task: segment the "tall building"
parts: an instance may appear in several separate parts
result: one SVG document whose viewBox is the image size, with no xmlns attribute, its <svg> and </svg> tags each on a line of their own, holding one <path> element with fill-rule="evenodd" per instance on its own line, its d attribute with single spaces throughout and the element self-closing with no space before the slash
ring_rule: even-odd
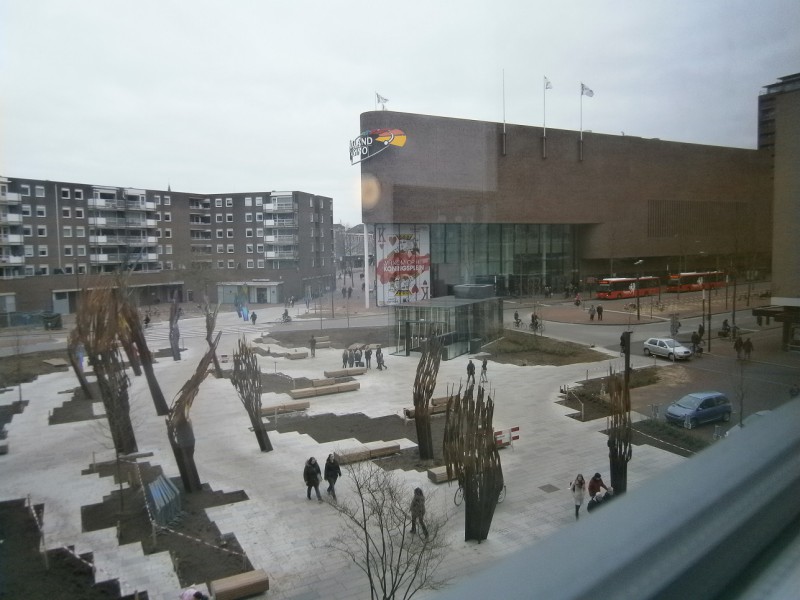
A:
<svg viewBox="0 0 800 600">
<path fill-rule="evenodd" d="M 778 99 L 788 93 L 800 90 L 800 72 L 789 76 L 780 77 L 778 82 L 765 86 L 758 100 L 758 148 L 767 150 L 774 155 L 776 128 L 776 114 Z"/>
<path fill-rule="evenodd" d="M 129 284 L 138 293 L 140 302 L 168 301 L 175 293 L 181 301 L 222 300 L 244 293 L 249 302 L 282 302 L 285 298 L 317 295 L 328 288 L 335 268 L 332 228 L 332 199 L 298 191 L 204 194 L 0 177 L 0 312 L 51 310 L 62 313 L 73 312 L 79 289 L 93 284 L 97 277 L 120 272 L 131 273 Z"/>
</svg>

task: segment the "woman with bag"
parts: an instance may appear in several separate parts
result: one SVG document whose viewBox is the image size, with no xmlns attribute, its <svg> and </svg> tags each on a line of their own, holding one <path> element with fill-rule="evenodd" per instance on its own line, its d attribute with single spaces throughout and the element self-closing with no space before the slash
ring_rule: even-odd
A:
<svg viewBox="0 0 800 600">
<path fill-rule="evenodd" d="M 307 487 L 307 499 L 311 500 L 311 488 L 315 490 L 318 501 L 322 503 L 322 498 L 319 489 L 319 484 L 321 476 L 321 471 L 319 465 L 314 457 L 311 457 L 306 461 L 303 473 L 304 481 Z"/>
<path fill-rule="evenodd" d="M 586 493 L 586 486 L 584 478 L 582 474 L 578 474 L 575 479 L 570 485 L 570 489 L 572 493 L 575 505 L 575 517 L 577 521 L 579 518 L 579 510 L 583 503 Z"/>
<path fill-rule="evenodd" d="M 328 484 L 327 493 L 336 499 L 335 484 L 337 480 L 341 475 L 340 467 L 333 453 L 330 453 L 325 464 L 324 477 Z"/>
</svg>

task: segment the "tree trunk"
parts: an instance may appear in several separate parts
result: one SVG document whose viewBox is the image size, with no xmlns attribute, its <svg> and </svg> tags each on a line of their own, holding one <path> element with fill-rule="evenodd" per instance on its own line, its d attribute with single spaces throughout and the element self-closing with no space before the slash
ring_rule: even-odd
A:
<svg viewBox="0 0 800 600">
<path fill-rule="evenodd" d="M 170 441 L 183 484 L 186 492 L 189 493 L 202 491 L 202 485 L 199 476 L 194 458 L 195 440 L 191 423 L 185 421 L 176 424 L 174 435 L 170 435 Z"/>
<path fill-rule="evenodd" d="M 152 360 L 143 360 L 142 363 L 143 368 L 150 392 L 153 400 L 157 415 L 162 416 L 169 414 L 169 408 L 159 383 L 154 372 Z"/>
</svg>

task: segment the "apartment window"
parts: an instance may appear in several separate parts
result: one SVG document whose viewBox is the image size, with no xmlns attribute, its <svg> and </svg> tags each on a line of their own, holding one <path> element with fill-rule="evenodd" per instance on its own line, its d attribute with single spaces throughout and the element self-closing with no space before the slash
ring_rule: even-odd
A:
<svg viewBox="0 0 800 600">
<path fill-rule="evenodd" d="M 42 218 L 46 217 L 46 207 L 41 205 L 37 205 L 36 208 L 36 216 L 38 217 L 42 217 Z"/>
<path fill-rule="evenodd" d="M 34 276 L 35 274 L 35 270 L 33 266 L 27 265 L 25 267 L 25 276 Z"/>
<path fill-rule="evenodd" d="M 168 229 L 165 229 L 165 238 L 172 238 L 172 231 L 170 228 L 166 228 Z"/>
<path fill-rule="evenodd" d="M 63 229 L 63 236 L 66 238 L 71 238 L 72 236 L 72 227 L 70 226 L 64 226 Z"/>
<path fill-rule="evenodd" d="M 31 225 L 23 225 L 23 236 L 26 237 L 32 237 L 33 235 L 33 229 Z"/>
<path fill-rule="evenodd" d="M 37 227 L 37 236 L 40 237 L 47 237 L 47 226 L 45 225 L 40 225 L 38 226 Z"/>
<path fill-rule="evenodd" d="M 85 237 L 86 233 L 86 230 L 84 226 L 77 226 L 75 229 L 75 237 L 81 238 Z"/>
<path fill-rule="evenodd" d="M 245 197 L 244 200 L 244 206 L 247 207 L 251 207 L 252 205 L 252 197 Z"/>
<path fill-rule="evenodd" d="M 317 258 L 313 257 L 311 259 L 311 267 L 313 268 L 317 266 L 316 263 L 316 259 Z"/>
<path fill-rule="evenodd" d="M 171 212 L 165 212 L 164 215 L 164 221 L 167 222 L 171 222 Z"/>
<path fill-rule="evenodd" d="M 231 208 L 229 207 L 233 207 L 233 199 L 229 197 L 225 199 L 225 206 Z"/>
<path fill-rule="evenodd" d="M 264 217 L 263 213 L 256 213 L 256 221 L 258 222 L 262 222 Z"/>
<path fill-rule="evenodd" d="M 264 236 L 264 232 L 263 228 L 257 228 L 256 231 L 256 237 L 261 238 L 265 237 Z"/>
<path fill-rule="evenodd" d="M 41 275 L 45 276 L 49 275 L 49 266 L 45 264 L 46 265 L 39 265 L 38 274 Z"/>
<path fill-rule="evenodd" d="M 25 217 L 31 217 L 32 215 L 32 210 L 31 205 L 22 205 L 22 216 Z"/>
<path fill-rule="evenodd" d="M 74 270 L 73 265 L 64 265 L 64 273 L 68 275 L 70 275 L 74 274 Z"/>
<path fill-rule="evenodd" d="M 222 199 L 220 198 L 216 198 L 215 201 L 215 207 L 220 208 L 222 207 Z"/>
<path fill-rule="evenodd" d="M 216 236 L 219 240 L 220 239 L 224 237 L 224 233 L 222 229 L 216 229 Z"/>
<path fill-rule="evenodd" d="M 161 220 L 161 214 L 160 212 L 156 212 L 155 215 L 155 220 L 158 222 L 162 221 Z"/>
<path fill-rule="evenodd" d="M 20 186 L 20 192 L 22 196 L 30 196 L 30 186 L 26 184 L 24 184 Z"/>
<path fill-rule="evenodd" d="M 225 268 L 225 263 L 223 260 L 219 260 L 218 262 L 217 260 L 217 268 L 221 269 Z"/>
<path fill-rule="evenodd" d="M 82 245 L 78 245 L 80 246 L 77 246 L 77 256 L 82 257 L 86 256 L 86 246 Z M 79 272 L 81 272 L 80 269 L 79 267 Z"/>
<path fill-rule="evenodd" d="M 265 261 L 262 259 L 258 259 L 257 262 L 257 268 L 260 269 L 264 269 L 265 265 Z"/>
<path fill-rule="evenodd" d="M 70 189 L 66 188 L 61 188 L 60 192 L 61 196 L 61 199 L 70 199 L 71 195 Z"/>
<path fill-rule="evenodd" d="M 218 223 L 222 223 L 224 219 L 222 214 L 216 214 L 215 216 L 217 224 Z"/>
<path fill-rule="evenodd" d="M 324 215 L 325 214 L 320 214 L 320 223 L 324 223 L 325 222 Z"/>
<path fill-rule="evenodd" d="M 233 260 L 228 260 L 227 268 L 230 269 L 234 269 L 235 267 L 235 261 Z"/>
<path fill-rule="evenodd" d="M 323 256 L 321 259 L 321 265 L 319 266 L 324 267 L 325 265 L 325 259 Z"/>
<path fill-rule="evenodd" d="M 166 253 L 167 255 L 171 255 L 173 252 L 173 247 L 171 244 L 167 244 L 165 248 L 166 248 Z"/>
<path fill-rule="evenodd" d="M 228 244 L 227 247 L 227 253 L 233 253 L 235 252 L 234 245 L 232 244 Z"/>
<path fill-rule="evenodd" d="M 252 213 L 246 213 L 245 216 L 245 222 L 252 222 L 253 218 L 253 217 Z"/>
<path fill-rule="evenodd" d="M 258 206 L 263 206 L 263 197 L 256 197 L 256 200 L 255 205 Z"/>
<path fill-rule="evenodd" d="M 45 196 L 45 190 L 44 186 L 40 186 L 38 185 L 36 186 L 35 187 L 35 194 L 37 198 L 44 198 Z"/>
<path fill-rule="evenodd" d="M 155 204 L 157 205 L 161 205 L 161 197 L 160 195 L 156 195 L 154 196 Z"/>
<path fill-rule="evenodd" d="M 71 218 L 71 208 L 69 207 L 62 207 L 61 211 L 62 213 L 62 218 Z"/>
<path fill-rule="evenodd" d="M 173 261 L 166 261 L 165 266 L 166 264 L 166 270 L 173 270 Z"/>
<path fill-rule="evenodd" d="M 246 247 L 246 253 L 252 253 L 254 252 L 254 248 L 253 244 L 247 244 Z"/>
<path fill-rule="evenodd" d="M 71 245 L 65 245 L 64 248 L 64 256 L 68 257 L 72 257 L 73 255 L 73 246 Z"/>
<path fill-rule="evenodd" d="M 163 247 L 164 246 L 160 244 L 158 245 L 157 246 L 157 254 L 163 254 L 164 252 Z"/>
<path fill-rule="evenodd" d="M 227 238 L 233 238 L 234 236 L 234 230 L 229 228 L 229 229 L 226 230 L 226 234 Z"/>
<path fill-rule="evenodd" d="M 320 246 L 320 252 L 324 252 L 325 251 L 325 247 L 324 243 L 321 243 Z"/>
<path fill-rule="evenodd" d="M 256 252 L 260 254 L 263 254 L 264 252 L 264 245 L 262 244 L 257 244 L 256 247 Z"/>
<path fill-rule="evenodd" d="M 171 204 L 171 197 L 169 196 L 164 196 L 164 205 L 166 206 L 170 206 Z"/>
<path fill-rule="evenodd" d="M 312 222 L 312 224 L 315 220 L 315 216 L 312 212 L 309 216 L 310 216 L 310 222 Z"/>
<path fill-rule="evenodd" d="M 39 245 L 37 249 L 38 251 L 37 253 L 39 257 L 47 257 L 48 255 L 48 246 L 44 245 Z"/>
<path fill-rule="evenodd" d="M 34 246 L 32 245 L 25 245 L 24 248 L 24 256 L 28 258 L 34 257 Z"/>
<path fill-rule="evenodd" d="M 309 206 L 310 208 L 314 208 L 314 199 L 312 198 L 310 198 Z"/>
<path fill-rule="evenodd" d="M 83 219 L 85 215 L 84 214 L 84 209 L 82 208 L 75 208 L 75 218 L 78 219 Z"/>
<path fill-rule="evenodd" d="M 245 231 L 245 237 L 249 237 L 247 238 L 253 237 L 253 229 L 249 228 L 248 227 Z"/>
<path fill-rule="evenodd" d="M 226 222 L 231 223 L 234 221 L 233 216 L 233 214 L 226 214 L 225 217 Z"/>
<path fill-rule="evenodd" d="M 75 189 L 74 192 L 74 198 L 77 200 L 83 200 L 84 198 L 83 190 L 81 189 Z"/>
<path fill-rule="evenodd" d="M 251 269 L 253 269 L 255 265 L 254 264 L 254 260 L 252 259 L 248 259 L 246 262 L 246 268 Z"/>
<path fill-rule="evenodd" d="M 216 252 L 219 253 L 224 253 L 224 245 L 222 244 L 217 244 L 216 247 Z"/>
<path fill-rule="evenodd" d="M 160 228 L 156 230 L 156 236 L 158 239 L 162 238 L 162 231 Z"/>
</svg>

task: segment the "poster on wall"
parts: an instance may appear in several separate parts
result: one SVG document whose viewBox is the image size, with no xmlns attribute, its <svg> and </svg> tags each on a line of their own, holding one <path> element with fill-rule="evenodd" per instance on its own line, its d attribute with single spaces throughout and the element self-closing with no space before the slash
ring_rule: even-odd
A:
<svg viewBox="0 0 800 600">
<path fill-rule="evenodd" d="M 430 299 L 430 238 L 428 225 L 396 224 L 377 224 L 375 229 L 377 304 L 383 306 Z"/>
</svg>

